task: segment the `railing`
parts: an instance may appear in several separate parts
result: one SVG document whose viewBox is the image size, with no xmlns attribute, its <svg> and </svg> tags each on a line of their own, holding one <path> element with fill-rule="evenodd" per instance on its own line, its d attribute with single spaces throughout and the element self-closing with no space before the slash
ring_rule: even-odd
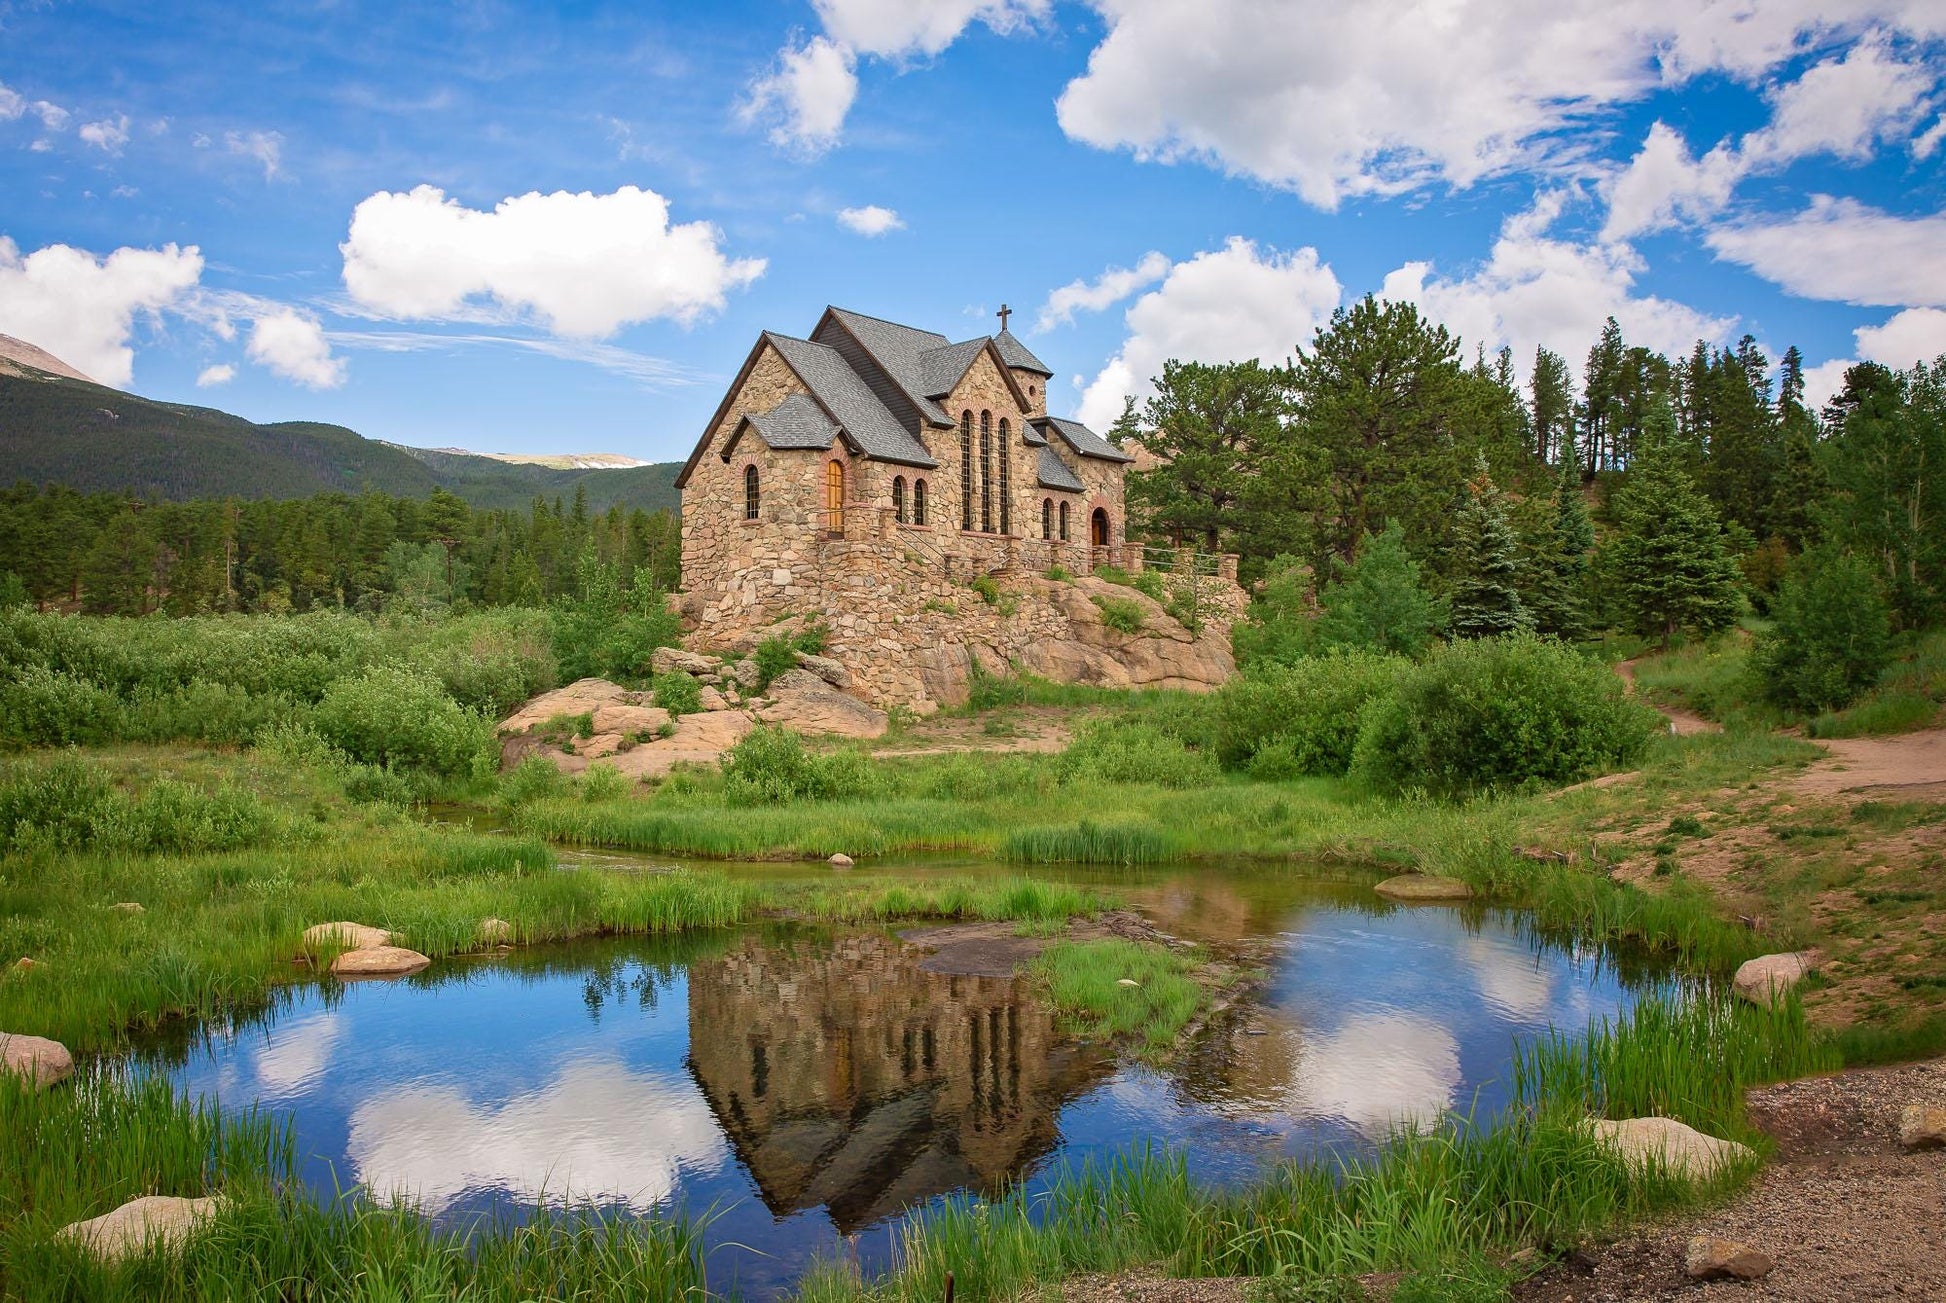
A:
<svg viewBox="0 0 1946 1303">
<path fill-rule="evenodd" d="M 1185 576 L 1236 581 L 1238 558 L 1233 554 L 1215 554 L 1135 543 L 1093 545 L 1079 541 L 1046 540 L 994 533 L 972 533 L 899 523 L 893 508 L 856 502 L 839 509 L 823 508 L 812 513 L 817 531 L 830 540 L 893 542 L 953 579 L 1018 569 L 1042 572 L 1057 568 L 1073 573 L 1090 573 L 1105 566 L 1135 574 L 1148 569 Z"/>
</svg>

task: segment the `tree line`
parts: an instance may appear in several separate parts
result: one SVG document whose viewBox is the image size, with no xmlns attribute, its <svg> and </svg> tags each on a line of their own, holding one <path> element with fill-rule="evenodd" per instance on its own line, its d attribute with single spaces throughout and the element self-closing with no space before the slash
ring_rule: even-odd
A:
<svg viewBox="0 0 1946 1303">
<path fill-rule="evenodd" d="M 468 606 L 540 606 L 583 593 L 591 565 L 608 571 L 623 589 L 667 592 L 679 583 L 680 535 L 674 513 L 616 507 L 591 513 L 582 487 L 569 502 L 536 498 L 526 510 L 478 510 L 442 487 L 421 499 L 371 492 L 264 501 L 229 498 L 168 502 L 23 484 L 0 492 L 0 584 L 38 605 L 117 615 L 406 609 L 423 615 Z"/>
</svg>

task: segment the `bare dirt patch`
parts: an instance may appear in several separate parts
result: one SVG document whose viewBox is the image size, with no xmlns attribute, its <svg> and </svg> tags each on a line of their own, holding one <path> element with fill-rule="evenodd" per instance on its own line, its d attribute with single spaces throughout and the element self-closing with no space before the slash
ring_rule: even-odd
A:
<svg viewBox="0 0 1946 1303">
<path fill-rule="evenodd" d="M 1644 699 L 1646 703 L 1663 715 L 1669 722 L 1670 731 L 1679 736 L 1722 732 L 1721 725 L 1684 708 L 1664 705 Z M 1622 678 L 1630 695 L 1636 695 L 1635 659 L 1618 662 L 1614 668 L 1618 676 Z"/>
<path fill-rule="evenodd" d="M 1014 977 L 1055 942 L 1097 940 L 1113 937 L 1162 944 L 1174 941 L 1137 913 L 1127 910 L 1110 910 L 1096 916 L 1074 920 L 1062 931 L 1049 935 L 1022 935 L 1014 922 L 980 922 L 905 929 L 898 933 L 901 939 L 931 952 L 918 964 L 922 970 L 945 975 L 994 977 Z"/>
<path fill-rule="evenodd" d="M 968 752 L 1022 753 L 1056 753 L 1066 749 L 1072 739 L 1073 707 L 1016 707 L 977 716 L 935 715 L 882 742 L 873 752 L 880 757 L 941 755 Z"/>
<path fill-rule="evenodd" d="M 1827 758 L 1810 766 L 1796 777 L 1794 787 L 1805 795 L 1837 797 L 1880 797 L 1905 800 L 1946 800 L 1946 729 L 1931 729 L 1888 737 L 1820 740 L 1818 744 L 1828 751 Z"/>
</svg>

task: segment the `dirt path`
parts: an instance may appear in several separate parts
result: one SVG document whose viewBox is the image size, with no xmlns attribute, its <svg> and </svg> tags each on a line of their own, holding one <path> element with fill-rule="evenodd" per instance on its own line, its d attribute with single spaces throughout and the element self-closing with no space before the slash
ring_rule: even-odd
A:
<svg viewBox="0 0 1946 1303">
<path fill-rule="evenodd" d="M 883 740 L 872 748 L 878 757 L 941 755 L 972 752 L 1005 753 L 1055 753 L 1066 749 L 1072 738 L 1072 709 L 1055 707 L 1017 707 L 986 716 L 937 715 L 913 725 L 905 734 Z"/>
<path fill-rule="evenodd" d="M 1718 733 L 1722 731 L 1722 725 L 1682 708 L 1665 706 L 1652 702 L 1646 702 L 1669 721 L 1670 731 L 1677 736 L 1688 736 L 1706 733 Z M 1616 673 L 1623 680 L 1630 695 L 1635 695 L 1637 691 L 1635 671 L 1636 659 L 1631 659 L 1617 663 L 1614 667 Z"/>
<path fill-rule="evenodd" d="M 1656 1227 L 1591 1252 L 1581 1253 L 1525 1283 L 1513 1295 L 1524 1303 L 1603 1303 L 1679 1294 L 1692 1299 L 1772 1299 L 1814 1303 L 1889 1298 L 1946 1299 L 1946 1151 L 1906 1152 L 1897 1143 L 1898 1114 L 1906 1103 L 1946 1103 L 1946 1059 L 1892 1068 L 1857 1070 L 1754 1090 L 1748 1098 L 1751 1119 L 1778 1143 L 1777 1158 L 1748 1189 L 1727 1205 L 1691 1219 Z M 1685 1246 L 1692 1235 L 1713 1235 L 1746 1243 L 1774 1260 L 1776 1269 L 1760 1281 L 1696 1284 L 1682 1270 Z"/>
<path fill-rule="evenodd" d="M 1847 793 L 1907 800 L 1936 800 L 1946 796 L 1946 729 L 1935 728 L 1891 737 L 1819 740 L 1817 744 L 1826 749 L 1829 757 L 1810 766 L 1794 779 L 1797 790 L 1807 795 L 1836 796 Z"/>
</svg>

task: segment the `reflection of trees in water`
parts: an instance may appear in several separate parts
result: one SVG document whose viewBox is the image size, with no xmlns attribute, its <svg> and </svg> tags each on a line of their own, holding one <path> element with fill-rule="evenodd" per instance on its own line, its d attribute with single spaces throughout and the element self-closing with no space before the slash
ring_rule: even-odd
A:
<svg viewBox="0 0 1946 1303">
<path fill-rule="evenodd" d="M 1016 980 L 943 975 L 922 971 L 911 948 L 884 934 L 854 933 L 815 942 L 749 938 L 690 972 L 691 1071 L 769 1207 L 776 1215 L 824 1205 L 840 1230 L 849 1233 L 939 1194 L 965 1188 L 997 1190 L 1056 1146 L 1059 1108 L 1113 1070 L 1109 1052 L 1062 1041 L 1051 1014 L 1029 998 Z"/>
</svg>

